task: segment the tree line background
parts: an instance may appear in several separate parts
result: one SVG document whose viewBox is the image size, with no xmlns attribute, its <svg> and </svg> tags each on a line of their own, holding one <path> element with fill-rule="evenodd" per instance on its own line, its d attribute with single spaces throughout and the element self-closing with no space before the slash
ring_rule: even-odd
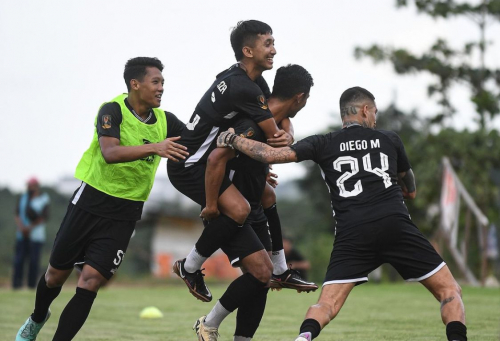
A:
<svg viewBox="0 0 500 341">
<path fill-rule="evenodd" d="M 488 48 L 495 41 L 487 38 L 488 26 L 500 24 L 500 0 L 486 0 L 471 2 L 424 0 L 396 0 L 395 5 L 402 8 L 413 2 L 420 13 L 442 20 L 458 17 L 465 17 L 477 24 L 478 39 L 453 48 L 444 38 L 436 37 L 435 43 L 424 53 L 416 54 L 406 49 L 375 44 L 357 47 L 353 53 L 354 58 L 371 60 L 375 63 L 390 63 L 400 76 L 424 73 L 432 76 L 433 81 L 428 87 L 429 100 L 437 102 L 439 109 L 428 118 L 423 118 L 417 111 L 403 112 L 394 104 L 386 108 L 379 108 L 377 128 L 396 131 L 402 138 L 417 180 L 417 198 L 407 204 L 413 220 L 425 235 L 432 239 L 439 226 L 439 205 L 442 173 L 441 160 L 444 155 L 448 157 L 464 185 L 486 216 L 499 227 L 500 218 L 500 136 L 497 130 L 491 128 L 491 122 L 500 112 L 500 69 L 491 68 L 485 64 Z M 316 165 L 311 163 L 303 163 L 307 171 L 304 178 L 294 181 L 300 190 L 300 196 L 296 198 L 278 198 L 279 211 L 286 235 L 292 237 L 297 247 L 312 263 L 311 277 L 320 282 L 324 274 L 333 242 L 333 229 L 334 223 L 327 189 Z M 15 228 L 13 217 L 18 194 L 0 187 L 0 279 L 8 284 L 14 248 Z M 127 258 L 119 272 L 133 276 L 149 274 L 150 241 L 154 220 L 145 220 L 138 225 L 137 234 L 130 246 Z M 475 105 L 475 118 L 479 128 L 475 130 L 458 130 L 453 127 L 456 109 L 449 92 L 456 86 L 465 86 L 469 89 L 470 101 Z M 51 217 L 48 223 L 47 238 L 42 264 L 47 264 L 51 245 L 68 204 L 68 199 L 49 188 L 43 188 L 51 197 Z M 473 239 L 469 253 L 471 265 L 478 276 L 480 258 Z M 342 128 L 329 126 L 323 133 Z M 498 265 L 491 270 L 500 278 Z M 393 274 L 389 270 L 385 273 L 391 278 Z M 442 250 L 447 261 L 446 250 Z"/>
</svg>

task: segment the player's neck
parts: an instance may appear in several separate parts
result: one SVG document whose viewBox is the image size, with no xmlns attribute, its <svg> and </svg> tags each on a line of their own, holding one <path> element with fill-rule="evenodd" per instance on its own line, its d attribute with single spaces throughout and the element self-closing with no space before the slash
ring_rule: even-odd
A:
<svg viewBox="0 0 500 341">
<path fill-rule="evenodd" d="M 262 75 L 263 70 L 262 70 L 254 64 L 250 62 L 243 60 L 239 62 L 240 68 L 244 70 L 252 81 L 254 81 Z"/>
<path fill-rule="evenodd" d="M 347 128 L 353 126 L 362 126 L 362 122 L 355 119 L 351 120 L 349 120 L 343 121 L 343 128 Z"/>
<path fill-rule="evenodd" d="M 283 102 L 278 99 L 271 97 L 268 100 L 269 111 L 270 110 L 271 111 L 276 122 L 276 124 L 278 124 L 285 118 L 286 118 L 289 111 L 289 107 L 286 102 Z"/>
<path fill-rule="evenodd" d="M 347 121 L 343 121 L 343 128 L 348 128 L 354 126 L 360 126 L 364 128 L 374 129 L 374 127 L 370 126 L 369 126 L 367 122 L 361 119 L 354 119 Z"/>
<path fill-rule="evenodd" d="M 130 105 L 133 109 L 137 115 L 144 119 L 146 119 L 149 115 L 151 108 L 140 101 L 137 97 L 132 94 L 134 93 L 130 93 L 128 98 L 127 99 Z"/>
</svg>

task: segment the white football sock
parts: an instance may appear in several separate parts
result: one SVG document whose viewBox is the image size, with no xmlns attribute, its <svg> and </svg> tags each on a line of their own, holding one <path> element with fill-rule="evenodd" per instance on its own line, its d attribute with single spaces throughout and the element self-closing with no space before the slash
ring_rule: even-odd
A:
<svg viewBox="0 0 500 341">
<path fill-rule="evenodd" d="M 207 316 L 204 323 L 207 327 L 216 328 L 218 328 L 222 322 L 231 312 L 225 309 L 220 303 L 220 301 L 217 301 L 217 302 L 213 308 Z"/>
<path fill-rule="evenodd" d="M 184 268 L 187 272 L 192 273 L 196 271 L 201 269 L 201 267 L 205 261 L 206 261 L 207 257 L 204 257 L 197 252 L 196 247 L 193 247 L 193 248 L 188 255 L 184 264 Z"/>
<path fill-rule="evenodd" d="M 273 274 L 278 275 L 280 275 L 284 273 L 288 268 L 283 248 L 282 250 L 277 251 L 273 251 L 271 256 L 271 260 L 273 264 L 274 270 L 273 269 Z"/>
</svg>

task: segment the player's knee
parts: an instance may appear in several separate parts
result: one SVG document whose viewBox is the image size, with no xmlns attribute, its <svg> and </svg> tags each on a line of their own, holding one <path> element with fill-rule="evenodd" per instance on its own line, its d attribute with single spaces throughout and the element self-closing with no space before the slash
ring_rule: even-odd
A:
<svg viewBox="0 0 500 341">
<path fill-rule="evenodd" d="M 442 302 L 451 298 L 460 298 L 461 300 L 462 294 L 462 290 L 459 284 L 455 281 L 451 282 L 453 283 L 450 283 L 442 289 L 439 293 L 439 301 Z"/>
<path fill-rule="evenodd" d="M 45 275 L 45 279 L 46 285 L 48 288 L 54 288 L 62 286 L 64 283 L 64 281 L 59 278 L 49 275 L 51 274 L 46 273 Z"/>
<path fill-rule="evenodd" d="M 96 271 L 89 272 L 85 272 L 85 268 L 81 275 L 78 282 L 78 287 L 94 292 L 98 292 L 99 288 L 103 286 L 107 283 L 107 279 L 101 275 L 101 274 Z"/>
<path fill-rule="evenodd" d="M 240 224 L 243 224 L 247 218 L 251 210 L 249 203 L 245 201 L 233 207 L 233 220 Z"/>
<path fill-rule="evenodd" d="M 53 270 L 49 269 L 45 274 L 45 279 L 46 285 L 48 288 L 52 288 L 61 287 L 65 282 L 67 278 L 67 276 L 63 275 L 58 271 Z"/>
<path fill-rule="evenodd" d="M 320 300 L 314 307 L 316 307 L 323 312 L 330 321 L 335 318 L 339 311 L 339 308 L 335 301 L 330 301 Z"/>
<path fill-rule="evenodd" d="M 105 285 L 106 281 L 105 279 L 94 277 L 90 277 L 83 279 L 81 278 L 78 283 L 78 287 L 88 290 L 88 291 L 97 292 L 100 288 L 101 287 Z"/>
<path fill-rule="evenodd" d="M 462 296 L 462 290 L 460 286 L 457 282 L 453 282 L 455 283 L 453 284 L 451 290 L 456 296 L 461 298 Z"/>
</svg>

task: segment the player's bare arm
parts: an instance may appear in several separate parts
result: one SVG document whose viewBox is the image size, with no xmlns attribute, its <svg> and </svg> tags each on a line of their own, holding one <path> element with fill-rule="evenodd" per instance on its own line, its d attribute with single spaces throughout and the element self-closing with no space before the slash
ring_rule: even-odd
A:
<svg viewBox="0 0 500 341">
<path fill-rule="evenodd" d="M 274 148 L 266 144 L 237 136 L 230 130 L 227 131 L 220 134 L 217 140 L 217 147 L 231 147 L 240 151 L 258 161 L 265 163 L 282 163 L 297 162 L 297 156 L 295 151 L 291 147 Z"/>
<path fill-rule="evenodd" d="M 282 122 L 277 122 L 280 129 L 279 134 L 283 131 L 286 133 L 281 135 L 277 137 L 268 139 L 267 142 L 270 146 L 275 147 L 283 147 L 290 146 L 294 141 L 294 131 L 293 126 L 290 119 L 287 117 L 280 121 Z"/>
<path fill-rule="evenodd" d="M 179 158 L 185 159 L 188 154 L 186 150 L 187 148 L 175 142 L 181 138 L 179 137 L 174 137 L 168 138 L 158 143 L 146 144 L 138 146 L 124 146 L 120 145 L 120 140 L 114 137 L 106 136 L 100 136 L 99 141 L 102 154 L 106 162 L 110 164 L 115 163 L 119 163 L 135 161 L 152 155 L 157 155 L 177 162 Z"/>
<path fill-rule="evenodd" d="M 206 205 L 199 216 L 208 221 L 209 221 L 218 217 L 220 213 L 218 209 L 218 203 L 219 192 L 225 173 L 227 162 L 235 156 L 234 150 L 223 148 L 215 148 L 210 154 L 207 161 L 205 176 Z"/>
<path fill-rule="evenodd" d="M 274 147 L 281 147 L 291 145 L 293 142 L 293 136 L 292 136 L 283 130 L 278 129 L 278 127 L 273 117 L 265 120 L 258 123 L 259 126 L 263 131 L 265 135 L 268 140 L 268 143 Z M 278 137 L 280 141 L 280 145 L 276 145 L 276 143 L 271 144 L 269 141 L 271 139 L 277 139 Z"/>
<path fill-rule="evenodd" d="M 279 122 L 278 123 L 278 127 L 283 130 L 290 134 L 293 138 L 294 134 L 294 127 L 289 117 L 287 117 L 285 118 Z"/>
<path fill-rule="evenodd" d="M 398 173 L 398 184 L 399 184 L 401 188 L 403 193 L 403 197 L 407 199 L 414 199 L 416 196 L 416 187 L 414 174 L 412 170 L 412 169 L 407 170 L 409 171 Z"/>
</svg>

